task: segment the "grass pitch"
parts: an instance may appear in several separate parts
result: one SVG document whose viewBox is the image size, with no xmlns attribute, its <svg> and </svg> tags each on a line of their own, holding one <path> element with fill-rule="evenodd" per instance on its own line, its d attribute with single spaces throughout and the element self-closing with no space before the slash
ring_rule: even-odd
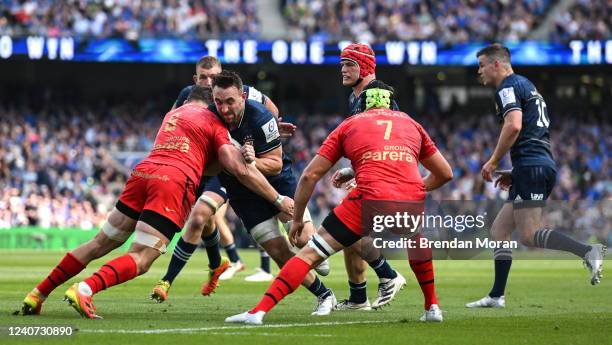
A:
<svg viewBox="0 0 612 345">
<path fill-rule="evenodd" d="M 7 344 L 234 344 L 386 344 L 612 344 L 612 281 L 604 278 L 600 285 L 593 287 L 579 260 L 514 260 L 506 296 L 507 308 L 502 310 L 471 310 L 464 307 L 465 303 L 484 296 L 489 290 L 492 279 L 492 262 L 485 260 L 461 261 L 439 261 L 435 262 L 437 287 L 445 319 L 442 324 L 425 324 L 418 321 L 422 313 L 422 296 L 417 283 L 406 261 L 391 261 L 408 280 L 408 285 L 391 305 L 381 311 L 361 312 L 336 312 L 326 317 L 309 316 L 316 301 L 307 290 L 302 288 L 284 300 L 266 317 L 264 326 L 248 326 L 224 324 L 224 318 L 248 309 L 256 304 L 269 283 L 248 283 L 243 280 L 258 264 L 258 253 L 254 251 L 240 252 L 249 267 L 232 280 L 223 282 L 213 297 L 204 297 L 199 294 L 201 284 L 206 276 L 206 257 L 204 252 L 197 251 L 172 287 L 168 302 L 157 305 L 147 298 L 150 290 L 163 273 L 171 256 L 169 253 L 160 258 L 146 275 L 96 295 L 94 301 L 103 320 L 84 320 L 62 300 L 64 292 L 72 282 L 80 280 L 93 272 L 110 257 L 93 262 L 84 272 L 59 288 L 49 297 L 39 317 L 12 316 L 12 311 L 19 309 L 24 295 L 58 263 L 63 252 L 0 251 L 0 344 Z M 78 330 L 71 337 L 9 336 L 7 327 L 19 325 L 75 326 Z M 349 294 L 341 253 L 332 258 L 332 273 L 322 280 L 342 299 Z M 375 299 L 377 279 L 370 270 L 368 292 L 371 301 Z"/>
</svg>

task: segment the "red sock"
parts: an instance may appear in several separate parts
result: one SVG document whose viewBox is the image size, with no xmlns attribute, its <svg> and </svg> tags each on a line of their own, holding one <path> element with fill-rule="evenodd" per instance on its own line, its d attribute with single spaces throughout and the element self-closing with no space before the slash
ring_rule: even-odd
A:
<svg viewBox="0 0 612 345">
<path fill-rule="evenodd" d="M 294 291 L 302 282 L 311 269 L 310 265 L 303 260 L 297 257 L 293 257 L 288 261 L 287 261 L 271 285 L 268 289 L 259 303 L 249 312 L 251 313 L 255 313 L 259 311 L 269 312 L 272 308 L 286 296 Z"/>
<path fill-rule="evenodd" d="M 428 247 L 423 248 L 414 248 L 408 249 L 409 262 L 412 270 L 416 277 L 420 285 L 425 301 L 424 306 L 427 311 L 432 304 L 438 304 L 437 296 L 435 291 L 434 270 L 432 258 L 432 250 Z M 413 239 L 420 243 L 421 234 L 417 234 Z"/>
<path fill-rule="evenodd" d="M 46 278 L 39 283 L 36 287 L 42 295 L 47 296 L 58 286 L 80 273 L 85 267 L 82 263 L 77 260 L 71 253 L 67 253 L 60 262 L 49 274 Z"/>
<path fill-rule="evenodd" d="M 137 265 L 133 258 L 128 254 L 119 257 L 106 263 L 96 272 L 83 281 L 90 286 L 94 294 L 98 292 L 130 280 L 137 276 Z"/>
</svg>

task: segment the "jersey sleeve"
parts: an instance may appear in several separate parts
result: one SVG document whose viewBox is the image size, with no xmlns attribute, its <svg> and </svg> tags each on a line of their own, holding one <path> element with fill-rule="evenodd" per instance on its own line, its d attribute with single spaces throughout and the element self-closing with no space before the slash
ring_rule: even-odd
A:
<svg viewBox="0 0 612 345">
<path fill-rule="evenodd" d="M 266 97 L 262 92 L 251 86 L 246 86 L 244 91 L 247 92 L 247 99 L 249 99 L 257 102 L 261 104 L 265 104 L 266 100 Z"/>
<path fill-rule="evenodd" d="M 221 147 L 226 144 L 231 144 L 231 140 L 229 132 L 227 128 L 223 125 L 221 121 L 215 117 L 211 122 L 211 140 L 213 148 L 213 152 L 216 154 Z"/>
<path fill-rule="evenodd" d="M 507 113 L 513 110 L 521 110 L 521 101 L 519 93 L 517 89 L 514 86 L 511 85 L 501 88 L 496 92 L 495 99 L 499 115 L 504 119 Z"/>
<path fill-rule="evenodd" d="M 430 157 L 438 151 L 438 150 L 434 142 L 425 130 L 420 124 L 416 124 L 419 132 L 421 136 L 421 145 L 419 153 L 419 161 L 426 159 Z"/>
<path fill-rule="evenodd" d="M 253 138 L 255 151 L 256 155 L 260 155 L 273 150 L 281 146 L 280 135 L 276 119 L 274 117 L 271 112 L 266 109 L 258 110 L 257 120 L 253 126 L 251 126 L 251 134 Z"/>
<path fill-rule="evenodd" d="M 325 158 L 333 163 L 337 162 L 344 154 L 342 147 L 343 142 L 343 132 L 344 126 L 341 124 L 331 133 L 323 143 L 319 149 L 317 154 Z"/>
<path fill-rule="evenodd" d="M 175 102 L 175 106 L 178 107 L 182 106 L 184 104 L 188 97 L 191 91 L 191 86 L 186 86 L 188 87 L 183 88 L 179 94 Z"/>
</svg>

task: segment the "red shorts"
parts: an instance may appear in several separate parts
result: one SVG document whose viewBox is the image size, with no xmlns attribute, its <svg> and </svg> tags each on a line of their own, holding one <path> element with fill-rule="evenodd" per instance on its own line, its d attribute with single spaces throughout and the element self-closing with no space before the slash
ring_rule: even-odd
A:
<svg viewBox="0 0 612 345">
<path fill-rule="evenodd" d="M 142 162 L 135 167 L 124 188 L 119 198 L 120 202 L 139 214 L 144 210 L 152 211 L 170 220 L 177 226 L 182 229 L 189 215 L 192 206 L 195 202 L 195 184 L 182 171 L 175 167 L 148 162 Z"/>
<path fill-rule="evenodd" d="M 350 231 L 359 236 L 365 236 L 370 235 L 372 218 L 375 215 L 395 215 L 398 211 L 400 214 L 419 215 L 425 211 L 425 199 L 410 200 L 405 196 L 400 200 L 366 200 L 366 204 L 363 203 L 364 199 L 360 191 L 355 187 L 342 201 L 333 211 L 336 216 Z M 368 229 L 363 229 L 365 225 Z M 363 220 L 362 216 L 367 218 Z M 392 230 L 397 231 L 397 229 Z"/>
<path fill-rule="evenodd" d="M 334 208 L 333 212 L 344 225 L 352 232 L 359 236 L 362 236 L 361 211 L 361 203 L 362 199 L 361 194 L 355 187 L 342 201 L 339 205 Z"/>
</svg>

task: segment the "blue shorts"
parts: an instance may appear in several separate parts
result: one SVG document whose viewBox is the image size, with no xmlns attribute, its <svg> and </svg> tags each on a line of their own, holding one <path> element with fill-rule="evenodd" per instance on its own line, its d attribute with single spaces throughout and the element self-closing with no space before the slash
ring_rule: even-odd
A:
<svg viewBox="0 0 612 345">
<path fill-rule="evenodd" d="M 242 221 L 248 232 L 257 225 L 277 215 L 279 212 L 278 208 L 273 204 L 256 194 L 252 194 L 247 197 L 239 197 L 229 199 L 229 203 L 236 214 Z M 271 183 L 272 185 L 279 194 L 293 198 L 298 183 L 292 175 L 291 176 Z"/>
<path fill-rule="evenodd" d="M 547 166 L 525 166 L 512 169 L 512 184 L 509 193 L 508 202 L 512 202 L 514 208 L 544 207 L 546 201 L 550 195 L 556 182 L 556 170 Z"/>
<path fill-rule="evenodd" d="M 223 198 L 224 202 L 226 202 L 228 198 L 227 195 L 226 188 L 221 186 L 220 179 L 216 176 L 204 176 L 201 180 L 200 184 L 197 190 L 196 194 L 197 198 L 205 192 L 212 192 L 217 194 Z"/>
</svg>

